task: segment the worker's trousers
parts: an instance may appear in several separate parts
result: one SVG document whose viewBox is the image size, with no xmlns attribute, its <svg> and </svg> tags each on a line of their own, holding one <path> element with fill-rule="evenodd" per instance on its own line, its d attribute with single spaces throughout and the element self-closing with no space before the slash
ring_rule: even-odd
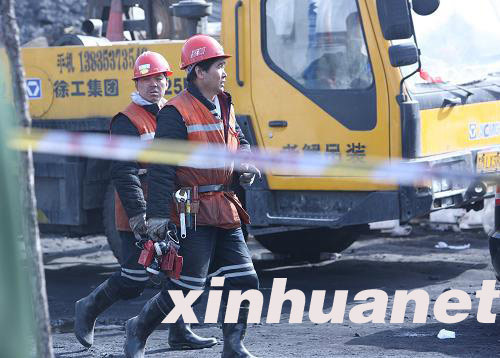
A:
<svg viewBox="0 0 500 358">
<path fill-rule="evenodd" d="M 210 278 L 217 276 L 224 276 L 223 302 L 227 302 L 228 290 L 246 290 L 259 288 L 259 281 L 251 259 L 251 255 L 245 241 L 240 227 L 233 229 L 226 229 L 210 226 L 198 226 L 196 230 L 187 230 L 187 237 L 181 240 L 179 253 L 183 258 L 183 268 L 179 279 L 169 279 L 165 281 L 162 290 L 162 299 L 172 308 L 173 303 L 167 290 L 182 290 L 185 296 L 191 290 L 200 290 L 205 288 Z"/>
</svg>

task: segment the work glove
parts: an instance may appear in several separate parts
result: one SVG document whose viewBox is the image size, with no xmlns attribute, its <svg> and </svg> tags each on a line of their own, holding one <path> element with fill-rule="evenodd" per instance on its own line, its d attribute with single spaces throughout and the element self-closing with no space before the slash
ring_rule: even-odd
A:
<svg viewBox="0 0 500 358">
<path fill-rule="evenodd" d="M 147 233 L 146 219 L 146 215 L 145 213 L 141 213 L 129 219 L 129 225 L 135 236 L 137 240 L 141 240 L 141 236 L 145 236 Z"/>
<path fill-rule="evenodd" d="M 259 175 L 259 179 L 261 177 L 261 173 L 260 170 L 253 165 L 248 163 L 242 163 L 239 171 L 243 173 L 239 176 L 239 181 L 242 186 L 251 186 L 253 183 L 255 179 L 256 174 Z"/>
<path fill-rule="evenodd" d="M 168 225 L 170 220 L 165 218 L 149 218 L 146 223 L 147 227 L 147 235 L 154 241 L 160 241 L 165 239 L 168 229 Z"/>
</svg>

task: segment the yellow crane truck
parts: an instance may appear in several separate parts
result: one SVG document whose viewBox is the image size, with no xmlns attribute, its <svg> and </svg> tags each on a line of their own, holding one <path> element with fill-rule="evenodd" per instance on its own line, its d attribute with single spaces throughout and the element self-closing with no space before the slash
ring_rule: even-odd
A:
<svg viewBox="0 0 500 358">
<path fill-rule="evenodd" d="M 496 1 L 434 0 L 226 0 L 221 3 L 220 38 L 227 52 L 234 55 L 229 61 L 227 87 L 235 100 L 240 125 L 253 145 L 262 148 L 278 148 L 289 151 L 315 151 L 361 164 L 370 158 L 407 159 L 443 169 L 491 172 L 499 171 L 500 114 L 500 4 Z M 341 250 L 350 245 L 369 223 L 397 219 L 403 222 L 439 209 L 457 207 L 480 210 L 486 192 L 484 183 L 459 180 L 437 180 L 416 186 L 400 186 L 369 182 L 369 178 L 342 176 L 323 177 L 269 172 L 251 188 L 241 192 L 253 221 L 247 230 L 273 252 L 307 255 Z M 82 45 L 22 49 L 33 126 L 76 131 L 107 132 L 111 117 L 126 106 L 134 89 L 130 74 L 135 58 L 144 50 L 161 52 L 173 66 L 174 74 L 169 80 L 168 98 L 186 87 L 185 75 L 178 67 L 182 41 L 165 39 L 145 40 L 135 35 L 136 40 L 101 44 L 100 39 L 94 39 L 94 45 L 84 46 L 91 37 L 81 37 Z M 55 156 L 36 154 L 35 159 L 37 197 L 42 229 L 98 230 L 102 215 L 111 246 L 115 247 L 113 206 L 107 160 Z M 158 17 L 148 22 L 154 38 L 166 30 Z M 205 2 L 190 0 L 176 4 L 190 6 Z"/>
</svg>

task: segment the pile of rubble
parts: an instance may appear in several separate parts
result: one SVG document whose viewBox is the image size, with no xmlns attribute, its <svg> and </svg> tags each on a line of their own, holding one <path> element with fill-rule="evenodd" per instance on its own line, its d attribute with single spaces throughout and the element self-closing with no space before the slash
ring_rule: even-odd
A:
<svg viewBox="0 0 500 358">
<path fill-rule="evenodd" d="M 92 13 L 86 8 L 94 8 L 104 2 L 101 0 L 89 0 L 85 1 L 77 0 L 17 0 L 15 4 L 16 15 L 20 30 L 20 39 L 22 46 L 34 39 L 38 39 L 26 46 L 43 46 L 52 45 L 66 33 L 81 33 L 81 23 Z M 212 15 L 208 17 L 208 22 L 219 25 L 220 32 L 221 0 L 208 0 L 212 5 Z M 155 0 L 163 6 L 167 7 L 176 2 L 173 0 Z"/>
<path fill-rule="evenodd" d="M 20 30 L 20 40 L 22 45 L 35 38 L 46 37 L 48 44 L 52 44 L 66 32 L 72 28 L 79 30 L 86 14 L 87 2 L 79 0 L 41 0 L 37 1 L 29 0 L 17 0 L 15 4 L 16 15 Z"/>
</svg>

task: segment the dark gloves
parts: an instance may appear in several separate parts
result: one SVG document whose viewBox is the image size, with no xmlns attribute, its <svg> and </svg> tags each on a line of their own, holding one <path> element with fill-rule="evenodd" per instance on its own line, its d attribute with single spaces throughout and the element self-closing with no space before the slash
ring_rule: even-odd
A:
<svg viewBox="0 0 500 358">
<path fill-rule="evenodd" d="M 141 214 L 135 216 L 129 219 L 129 225 L 133 232 L 136 238 L 136 239 L 140 240 L 141 236 L 145 236 L 147 233 L 146 219 L 146 215 L 145 213 L 141 213 Z"/>
<path fill-rule="evenodd" d="M 170 220 L 165 218 L 151 218 L 147 220 L 147 234 L 153 241 L 157 241 L 164 240 L 166 236 L 168 229 L 168 225 Z"/>
<path fill-rule="evenodd" d="M 248 163 L 242 163 L 240 169 L 238 170 L 242 173 L 239 178 L 240 184 L 243 186 L 250 186 L 253 184 L 256 174 L 261 178 L 261 174 L 260 170 L 253 165 Z"/>
</svg>

